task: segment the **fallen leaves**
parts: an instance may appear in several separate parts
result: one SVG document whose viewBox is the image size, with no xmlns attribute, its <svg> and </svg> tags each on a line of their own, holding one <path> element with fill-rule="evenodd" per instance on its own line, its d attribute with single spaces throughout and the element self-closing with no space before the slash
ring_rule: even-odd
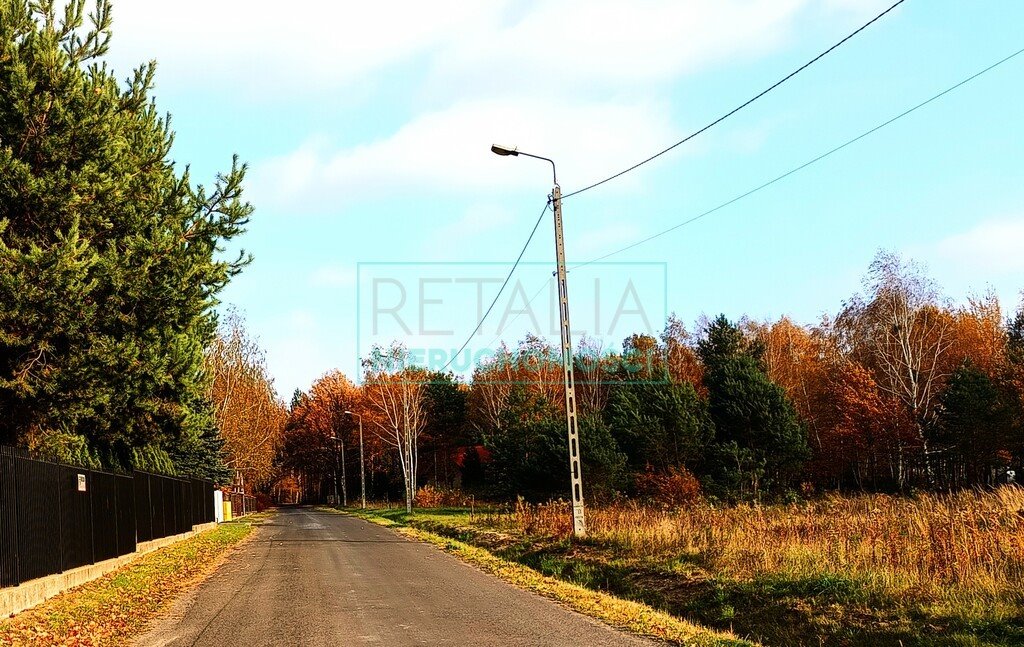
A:
<svg viewBox="0 0 1024 647">
<path fill-rule="evenodd" d="M 65 592 L 33 608 L 0 623 L 0 645 L 64 646 L 71 647 L 101 647 L 124 644 L 144 629 L 151 620 L 175 598 L 209 574 L 226 552 L 250 534 L 252 523 L 243 522 L 222 525 L 191 538 L 144 556 L 120 569 L 88 583 Z"/>
</svg>

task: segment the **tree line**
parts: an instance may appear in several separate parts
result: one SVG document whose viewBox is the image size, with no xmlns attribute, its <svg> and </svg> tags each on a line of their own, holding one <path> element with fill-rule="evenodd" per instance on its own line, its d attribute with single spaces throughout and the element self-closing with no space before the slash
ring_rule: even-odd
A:
<svg viewBox="0 0 1024 647">
<path fill-rule="evenodd" d="M 1024 310 L 1005 318 L 996 297 L 989 293 L 957 306 L 944 297 L 919 265 L 882 251 L 869 266 L 862 292 L 845 301 L 837 314 L 814 325 L 799 325 L 787 317 L 767 322 L 719 317 L 700 322 L 693 334 L 673 315 L 658 338 L 637 333 L 624 340 L 621 351 L 607 353 L 591 338 L 576 342 L 575 364 L 581 450 L 588 495 L 647 497 L 673 505 L 701 494 L 727 500 L 795 497 L 827 489 L 894 491 L 965 488 L 1006 482 L 1020 466 L 1024 441 Z M 513 348 L 503 346 L 466 381 L 405 364 L 402 345 L 377 350 L 365 363 L 361 387 L 336 372 L 324 377 L 307 393 L 297 394 L 285 432 L 282 466 L 306 477 L 305 494 L 328 492 L 337 475 L 337 446 L 353 447 L 356 418 L 337 411 L 359 411 L 370 434 L 372 492 L 414 501 L 418 486 L 456 487 L 494 498 L 548 499 L 568 492 L 564 395 L 558 349 L 530 335 Z M 350 484 L 357 473 L 350 448 L 345 473 Z"/>
</svg>

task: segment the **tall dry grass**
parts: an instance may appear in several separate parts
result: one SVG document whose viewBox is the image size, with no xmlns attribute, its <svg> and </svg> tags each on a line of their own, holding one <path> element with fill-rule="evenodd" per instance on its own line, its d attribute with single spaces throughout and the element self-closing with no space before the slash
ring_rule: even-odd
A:
<svg viewBox="0 0 1024 647">
<path fill-rule="evenodd" d="M 826 574 L 842 574 L 875 585 L 886 592 L 949 599 L 960 594 L 973 601 L 1019 599 L 1024 575 L 1024 488 L 1009 486 L 993 491 L 974 491 L 909 498 L 883 495 L 835 496 L 804 504 L 764 506 L 744 505 L 717 507 L 702 503 L 674 511 L 661 511 L 630 502 L 589 508 L 587 520 L 589 536 L 599 542 L 609 542 L 637 557 L 694 556 L 715 571 L 745 579 L 773 573 L 796 577 Z M 571 533 L 567 504 L 555 503 L 543 505 L 519 504 L 514 511 L 478 518 L 478 524 L 530 535 L 565 537 Z"/>
</svg>

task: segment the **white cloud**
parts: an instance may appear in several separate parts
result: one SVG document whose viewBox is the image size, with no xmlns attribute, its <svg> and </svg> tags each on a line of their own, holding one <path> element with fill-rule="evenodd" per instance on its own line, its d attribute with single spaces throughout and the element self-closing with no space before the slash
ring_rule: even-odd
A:
<svg viewBox="0 0 1024 647">
<path fill-rule="evenodd" d="M 215 87 L 240 89 L 269 100 L 294 91 L 305 94 L 351 83 L 389 65 L 410 59 L 449 40 L 467 26 L 477 24 L 502 7 L 504 2 L 466 3 L 455 0 L 347 2 L 316 0 L 294 5 L 267 0 L 177 0 L 172 5 L 154 0 L 133 0 L 115 3 L 112 55 L 119 71 L 154 58 L 160 62 L 158 82 L 204 88 Z"/>
<path fill-rule="evenodd" d="M 962 269 L 990 274 L 1003 274 L 1024 272 L 1024 224 L 1024 215 L 1013 218 L 986 220 L 966 231 L 952 235 L 938 242 L 929 255 L 939 262 L 952 264 Z"/>
<path fill-rule="evenodd" d="M 561 87 L 565 93 L 591 85 L 614 89 L 637 82 L 664 80 L 706 65 L 762 52 L 787 38 L 796 12 L 812 0 L 641 0 L 627 4 L 610 0 L 543 0 L 525 5 L 509 0 L 475 2 L 392 0 L 359 3 L 316 0 L 289 7 L 270 0 L 177 0 L 172 9 L 157 0 L 136 0 L 116 4 L 112 56 L 120 72 L 155 57 L 160 63 L 159 83 L 238 90 L 267 101 L 291 94 L 307 95 L 366 81 L 389 67 L 416 59 L 429 62 L 435 82 L 429 95 L 457 94 L 466 81 L 476 89 Z M 860 7 L 851 0 L 825 0 L 827 6 Z"/>
<path fill-rule="evenodd" d="M 464 84 L 507 94 L 513 87 L 517 93 L 539 88 L 566 95 L 579 93 L 582 88 L 622 91 L 638 84 L 664 81 L 707 66 L 760 53 L 787 39 L 795 15 L 809 0 L 644 0 L 628 3 L 611 0 L 560 0 L 536 3 L 529 12 L 485 30 L 462 32 L 438 52 L 434 72 L 436 82 L 450 87 Z"/>
<path fill-rule="evenodd" d="M 336 208 L 340 201 L 412 192 L 421 193 L 486 192 L 546 186 L 550 171 L 542 161 L 494 156 L 488 148 L 495 141 L 556 158 L 561 174 L 558 178 L 563 185 L 577 185 L 617 168 L 623 159 L 636 159 L 676 136 L 665 105 L 645 102 L 578 104 L 532 100 L 484 100 L 459 103 L 446 110 L 421 115 L 381 140 L 332 153 L 318 142 L 306 143 L 291 154 L 254 165 L 252 186 L 259 204 L 301 211 Z M 616 186 L 630 186 L 630 177 Z"/>
<path fill-rule="evenodd" d="M 161 63 L 157 82 L 200 92 L 236 92 L 255 102 L 344 101 L 373 99 L 372 87 L 384 83 L 395 69 L 423 70 L 399 96 L 411 101 L 406 122 L 393 127 L 391 134 L 340 149 L 308 132 L 289 154 L 253 162 L 252 194 L 258 204 L 297 211 L 337 210 L 338 202 L 382 193 L 490 191 L 535 186 L 544 172 L 534 164 L 496 159 L 486 149 L 495 140 L 556 157 L 563 172 L 563 186 L 577 186 L 619 170 L 624 162 L 639 160 L 677 137 L 663 88 L 680 76 L 776 49 L 791 40 L 797 19 L 808 6 L 859 14 L 875 4 L 868 0 L 639 0 L 630 4 L 609 0 L 539 0 L 527 4 L 506 0 L 466 3 L 444 0 L 429 3 L 398 0 L 358 3 L 312 0 L 297 8 L 266 0 L 179 0 L 171 12 L 153 0 L 133 0 L 116 6 L 113 57 L 120 69 L 154 57 Z M 628 177 L 614 185 L 628 189 L 635 180 Z"/>
</svg>

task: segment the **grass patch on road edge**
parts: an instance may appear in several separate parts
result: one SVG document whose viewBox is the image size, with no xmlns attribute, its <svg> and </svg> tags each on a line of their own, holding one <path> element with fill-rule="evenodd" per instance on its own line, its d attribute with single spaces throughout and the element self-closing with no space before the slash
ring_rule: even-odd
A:
<svg viewBox="0 0 1024 647">
<path fill-rule="evenodd" d="M 482 548 L 428 531 L 410 527 L 373 511 L 346 510 L 341 512 L 392 528 L 409 537 L 429 543 L 507 582 L 561 603 L 574 610 L 621 629 L 674 644 L 701 647 L 749 646 L 754 644 L 732 635 L 687 622 L 644 604 L 619 598 L 545 575 L 524 565 L 501 558 Z M 333 512 L 338 510 L 323 508 Z"/>
<path fill-rule="evenodd" d="M 253 515 L 244 519 L 227 523 L 143 556 L 120 568 L 97 579 L 62 593 L 9 619 L 0 620 L 0 645 L 63 645 L 90 646 L 123 645 L 143 631 L 149 623 L 177 597 L 212 573 L 229 551 L 250 535 L 254 525 L 265 519 L 265 515 Z"/>
</svg>

